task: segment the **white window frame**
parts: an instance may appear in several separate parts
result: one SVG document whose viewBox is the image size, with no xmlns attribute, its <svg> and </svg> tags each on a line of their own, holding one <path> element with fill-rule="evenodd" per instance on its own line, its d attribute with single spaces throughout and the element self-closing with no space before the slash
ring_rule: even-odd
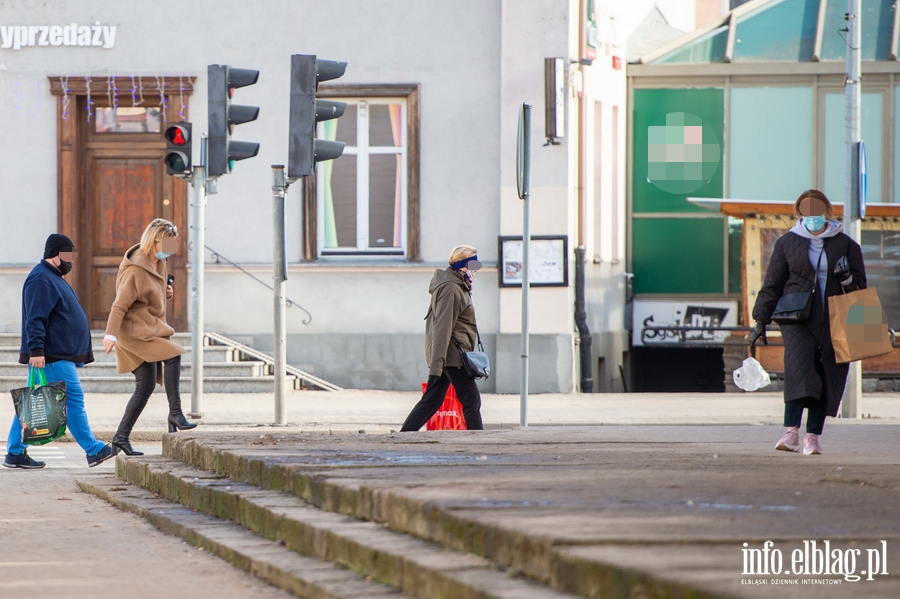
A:
<svg viewBox="0 0 900 599">
<path fill-rule="evenodd" d="M 407 256 L 408 212 L 408 122 L 408 105 L 406 97 L 369 97 L 365 98 L 333 98 L 357 106 L 357 146 L 346 145 L 344 155 L 357 155 L 356 206 L 356 247 L 345 247 L 331 248 L 325 247 L 324 229 L 325 225 L 325 189 L 322 172 L 317 172 L 316 198 L 317 204 L 317 253 L 319 257 L 352 256 Z M 373 155 L 397 155 L 401 156 L 401 168 L 400 247 L 369 247 L 369 157 Z M 401 123 L 401 146 L 369 146 L 369 107 L 373 105 L 388 105 L 397 104 L 402 106 Z M 323 137 L 323 125 L 319 124 L 317 137 Z"/>
</svg>

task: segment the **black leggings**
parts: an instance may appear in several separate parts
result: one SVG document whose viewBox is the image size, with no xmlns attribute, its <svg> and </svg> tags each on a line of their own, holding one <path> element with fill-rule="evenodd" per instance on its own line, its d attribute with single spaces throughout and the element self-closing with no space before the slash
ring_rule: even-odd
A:
<svg viewBox="0 0 900 599">
<path fill-rule="evenodd" d="M 429 376 L 427 387 L 422 397 L 412 410 L 401 428 L 401 432 L 418 431 L 440 409 L 450 385 L 452 383 L 462 407 L 467 429 L 472 430 L 483 430 L 483 425 L 480 413 L 481 402 L 480 393 L 474 379 L 467 376 L 461 367 L 445 367 L 441 376 Z"/>
<path fill-rule="evenodd" d="M 800 428 L 804 407 L 804 403 L 810 401 L 811 406 L 807 410 L 807 424 L 806 428 L 807 432 L 818 435 L 822 434 L 826 417 L 826 408 L 824 400 L 814 401 L 810 398 L 786 401 L 784 413 L 784 426 Z"/>
<path fill-rule="evenodd" d="M 128 440 L 131 432 L 155 388 L 157 380 L 157 362 L 144 362 L 133 371 L 135 377 L 135 390 L 128 403 L 114 439 L 118 441 Z M 163 373 L 165 388 L 169 405 L 169 416 L 175 416 L 181 414 L 180 382 L 181 368 L 181 355 L 163 361 L 164 367 Z"/>
</svg>

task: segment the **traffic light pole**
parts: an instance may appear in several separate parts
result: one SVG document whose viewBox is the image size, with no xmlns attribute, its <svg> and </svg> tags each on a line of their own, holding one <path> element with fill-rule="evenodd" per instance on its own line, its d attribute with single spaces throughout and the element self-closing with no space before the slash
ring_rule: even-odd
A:
<svg viewBox="0 0 900 599">
<path fill-rule="evenodd" d="M 192 205 L 193 211 L 192 290 L 192 361 L 191 410 L 189 416 L 195 418 L 202 418 L 204 323 L 204 265 L 206 189 L 205 185 L 206 137 L 203 136 L 201 148 L 201 164 L 194 166 L 192 175 L 193 199 Z"/>
<path fill-rule="evenodd" d="M 861 77 L 861 0 L 848 0 L 847 26 L 848 30 L 847 57 L 847 77 L 845 87 L 846 109 L 846 152 L 844 209 L 843 216 L 844 232 L 859 244 L 861 240 L 861 231 L 859 197 L 859 164 Z M 849 371 L 842 401 L 842 418 L 856 418 L 858 414 L 858 405 L 862 390 L 861 362 L 856 361 L 849 363 Z"/>
<path fill-rule="evenodd" d="M 285 284 L 287 277 L 285 247 L 285 195 L 287 184 L 283 165 L 272 165 L 273 227 L 274 232 L 273 275 L 274 301 L 274 333 L 275 425 L 287 425 L 285 405 L 286 386 L 286 328 L 285 313 L 286 309 Z"/>
</svg>

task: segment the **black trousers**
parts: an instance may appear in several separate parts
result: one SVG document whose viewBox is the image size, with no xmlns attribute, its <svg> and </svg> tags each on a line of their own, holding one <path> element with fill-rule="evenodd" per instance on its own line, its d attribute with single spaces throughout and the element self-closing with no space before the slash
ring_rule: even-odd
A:
<svg viewBox="0 0 900 599">
<path fill-rule="evenodd" d="M 824 400 L 820 400 L 813 403 L 807 409 L 807 424 L 806 428 L 807 432 L 818 435 L 822 434 L 826 417 L 826 405 Z M 784 426 L 800 428 L 805 400 L 799 399 L 785 402 L 784 419 Z"/>
<path fill-rule="evenodd" d="M 136 422 L 146 405 L 155 388 L 157 380 L 157 362 L 144 362 L 132 372 L 135 376 L 135 390 L 128 403 L 113 441 L 127 441 Z M 181 355 L 163 361 L 164 366 L 163 373 L 165 388 L 169 405 L 169 416 L 176 416 L 182 413 L 180 393 Z"/>
<path fill-rule="evenodd" d="M 441 376 L 429 376 L 427 387 L 421 398 L 411 411 L 401 428 L 401 432 L 418 431 L 440 408 L 444 400 L 450 384 L 452 383 L 462 407 L 467 429 L 472 430 L 483 430 L 483 425 L 480 412 L 481 402 L 480 392 L 474 379 L 467 376 L 462 368 L 454 367 L 445 367 Z"/>
</svg>

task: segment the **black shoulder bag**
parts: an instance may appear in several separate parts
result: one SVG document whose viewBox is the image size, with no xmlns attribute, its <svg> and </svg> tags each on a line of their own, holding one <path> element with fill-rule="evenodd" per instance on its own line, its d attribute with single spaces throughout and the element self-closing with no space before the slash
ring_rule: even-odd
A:
<svg viewBox="0 0 900 599">
<path fill-rule="evenodd" d="M 772 320 L 779 324 L 798 324 L 807 321 L 810 315 L 813 300 L 817 287 L 818 269 L 824 249 L 824 244 L 823 248 L 820 252 L 814 273 L 812 290 L 808 291 L 795 292 L 786 294 L 779 298 L 772 316 Z"/>
<path fill-rule="evenodd" d="M 456 345 L 461 357 L 463 367 L 468 377 L 476 379 L 488 379 L 490 374 L 490 363 L 488 355 L 485 353 L 480 339 L 480 335 L 476 330 L 478 350 L 466 352 L 455 338 L 451 337 L 452 340 Z"/>
</svg>

